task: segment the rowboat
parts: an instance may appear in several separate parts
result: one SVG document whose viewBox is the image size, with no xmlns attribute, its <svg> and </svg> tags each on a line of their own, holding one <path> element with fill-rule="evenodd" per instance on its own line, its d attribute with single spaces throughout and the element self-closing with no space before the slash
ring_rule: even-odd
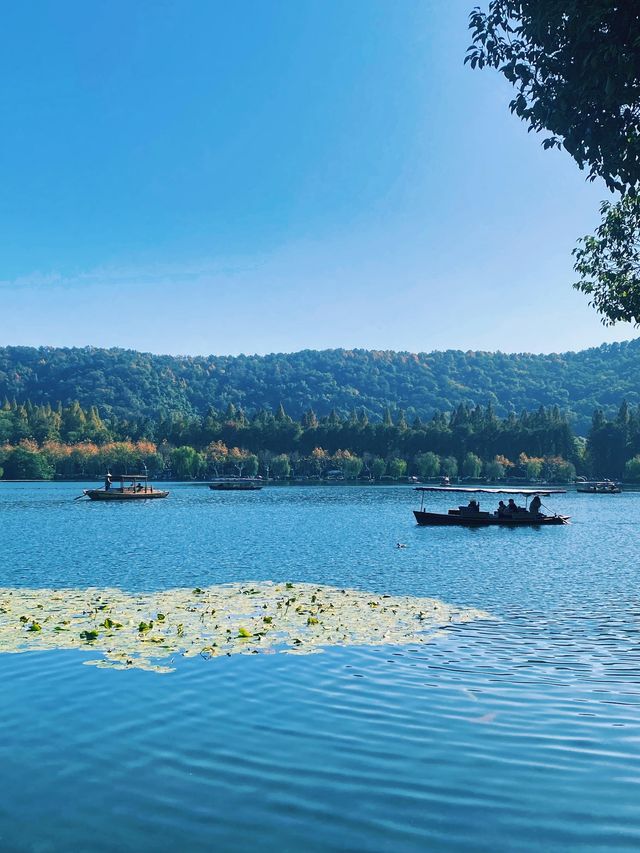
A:
<svg viewBox="0 0 640 853">
<path fill-rule="evenodd" d="M 518 527 L 523 526 L 551 526 L 568 524 L 570 517 L 557 514 L 547 515 L 539 511 L 539 501 L 532 504 L 533 509 L 529 509 L 528 504 L 529 498 L 548 496 L 554 494 L 563 494 L 567 490 L 559 489 L 549 489 L 545 490 L 471 487 L 429 486 L 421 486 L 414 489 L 421 493 L 421 510 L 414 510 L 414 516 L 419 526 L 456 526 L 473 527 L 496 526 Z M 513 506 L 506 506 L 501 500 L 501 505 L 497 511 L 481 511 L 477 500 L 470 500 L 468 505 L 450 509 L 446 514 L 427 511 L 423 508 L 426 492 L 525 496 L 527 505 L 519 508 L 513 500 Z"/>
<path fill-rule="evenodd" d="M 124 474 L 113 477 L 109 474 L 105 478 L 104 488 L 88 489 L 83 490 L 83 495 L 94 501 L 133 501 L 165 498 L 169 495 L 169 491 L 155 488 L 148 482 L 148 475 L 136 475 Z"/>
</svg>

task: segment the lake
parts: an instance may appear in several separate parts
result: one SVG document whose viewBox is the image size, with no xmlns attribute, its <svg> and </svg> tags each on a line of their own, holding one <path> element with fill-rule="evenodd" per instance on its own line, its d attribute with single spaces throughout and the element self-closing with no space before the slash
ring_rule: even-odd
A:
<svg viewBox="0 0 640 853">
<path fill-rule="evenodd" d="M 574 520 L 570 526 L 539 529 L 418 528 L 410 511 L 418 505 L 411 487 L 274 487 L 251 493 L 212 492 L 196 485 L 172 484 L 168 500 L 130 505 L 73 501 L 86 483 L 0 483 L 0 561 L 3 587 L 118 587 L 134 593 L 244 581 L 312 582 L 382 594 L 428 596 L 490 612 L 494 619 L 451 626 L 425 645 L 334 647 L 315 655 L 269 654 L 177 658 L 170 674 L 82 666 L 91 652 L 63 650 L 0 655 L 0 680 L 4 687 L 0 713 L 0 850 L 5 851 L 296 851 L 553 850 L 637 850 L 640 845 L 640 518 L 640 494 L 553 496 L 544 502 Z M 434 494 L 428 506 L 445 510 L 452 497 Z"/>
</svg>

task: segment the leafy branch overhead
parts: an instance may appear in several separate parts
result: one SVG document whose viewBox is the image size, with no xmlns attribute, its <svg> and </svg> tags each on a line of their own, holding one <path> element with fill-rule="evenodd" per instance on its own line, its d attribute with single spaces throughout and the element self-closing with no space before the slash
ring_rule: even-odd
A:
<svg viewBox="0 0 640 853">
<path fill-rule="evenodd" d="M 640 4 L 615 0 L 530 0 L 523 2 L 492 0 L 486 13 L 477 8 L 470 15 L 472 42 L 465 60 L 473 67 L 494 67 L 517 89 L 509 108 L 535 131 L 548 133 L 543 142 L 544 148 L 564 148 L 582 169 L 588 169 L 590 181 L 600 177 L 609 189 L 621 195 L 619 202 L 602 206 L 603 223 L 594 237 L 585 237 L 576 251 L 577 288 L 591 296 L 592 305 L 611 323 L 621 320 L 640 322 L 640 280 L 637 263 L 637 250 L 640 239 L 640 207 L 634 199 L 640 185 Z"/>
<path fill-rule="evenodd" d="M 591 303 L 609 324 L 617 321 L 640 322 L 640 199 L 634 195 L 627 195 L 617 203 L 603 202 L 601 206 L 602 222 L 594 236 L 583 237 L 573 252 L 575 259 L 575 270 L 581 277 L 576 287 L 591 297 Z"/>
</svg>

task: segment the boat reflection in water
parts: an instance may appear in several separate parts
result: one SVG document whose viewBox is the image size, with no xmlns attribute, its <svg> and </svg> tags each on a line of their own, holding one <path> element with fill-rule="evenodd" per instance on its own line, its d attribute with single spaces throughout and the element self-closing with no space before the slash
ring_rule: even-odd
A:
<svg viewBox="0 0 640 853">
<path fill-rule="evenodd" d="M 524 489 L 436 486 L 415 487 L 421 494 L 421 510 L 414 510 L 414 515 L 418 524 L 424 526 L 462 526 L 469 527 L 492 526 L 539 526 L 560 525 L 569 523 L 569 517 L 556 514 L 547 515 L 541 512 L 541 497 L 565 493 L 564 489 Z M 472 498 L 467 505 L 448 510 L 447 514 L 425 511 L 424 506 L 425 492 L 526 496 L 526 507 L 517 506 L 512 496 L 508 504 L 501 501 L 498 509 L 492 512 L 480 510 L 479 502 Z M 529 498 L 533 498 L 530 507 L 528 504 Z"/>
</svg>

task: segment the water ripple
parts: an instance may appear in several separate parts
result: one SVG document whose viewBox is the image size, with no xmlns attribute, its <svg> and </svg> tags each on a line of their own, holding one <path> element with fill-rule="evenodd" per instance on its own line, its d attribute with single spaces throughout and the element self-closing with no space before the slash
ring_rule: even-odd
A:
<svg viewBox="0 0 640 853">
<path fill-rule="evenodd" d="M 178 660 L 176 671 L 162 678 L 143 671 L 116 672 L 77 665 L 78 650 L 0 656 L 0 678 L 8 688 L 0 705 L 0 847 L 3 851 L 136 850 L 394 851 L 455 850 L 636 850 L 640 845 L 640 685 L 640 550 L 633 523 L 640 496 L 623 494 L 615 504 L 568 495 L 558 500 L 558 509 L 575 517 L 571 528 L 542 531 L 432 531 L 414 528 L 409 517 L 413 495 L 399 489 L 272 490 L 231 501 L 185 486 L 149 514 L 68 503 L 76 486 L 0 489 L 4 586 L 117 585 L 134 591 L 274 577 L 351 586 L 404 595 L 428 595 L 501 614 L 498 621 L 450 626 L 429 646 L 336 648 L 308 657 L 270 655 Z M 144 518 L 145 541 L 133 554 L 126 547 L 139 533 Z M 399 538 L 409 547 L 393 550 Z"/>
</svg>

